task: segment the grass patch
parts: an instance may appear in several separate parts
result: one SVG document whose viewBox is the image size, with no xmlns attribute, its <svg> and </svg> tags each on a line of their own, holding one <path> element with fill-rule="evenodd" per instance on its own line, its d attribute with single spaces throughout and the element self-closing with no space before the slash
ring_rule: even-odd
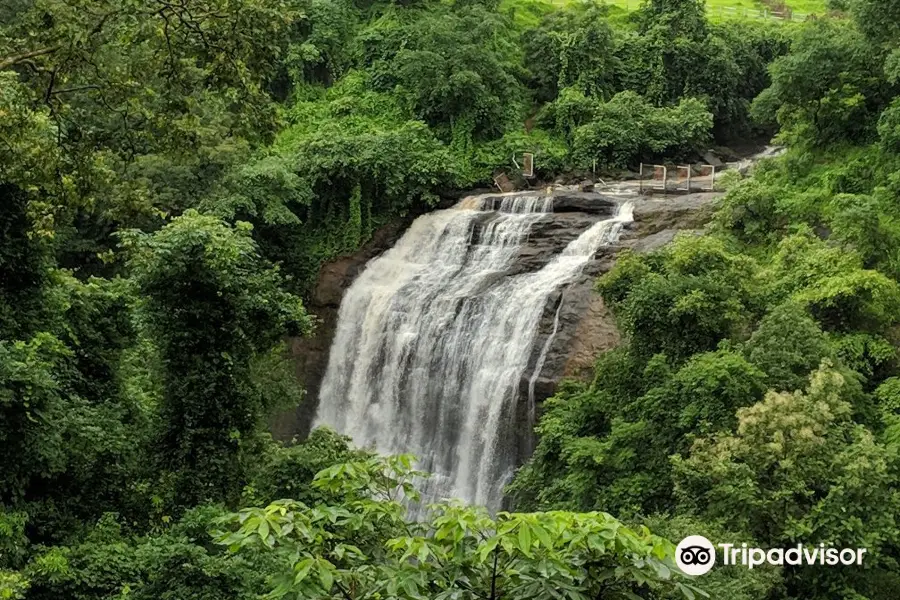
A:
<svg viewBox="0 0 900 600">
<path fill-rule="evenodd" d="M 500 10 L 504 12 L 512 12 L 518 28 L 525 29 L 537 26 L 542 16 L 554 10 L 578 3 L 582 0 L 501 0 Z M 767 6 L 759 0 L 706 0 L 707 9 L 712 20 L 727 18 L 745 18 L 760 19 L 762 12 Z M 785 4 L 797 14 L 822 14 L 826 13 L 825 0 L 786 0 Z M 618 11 L 628 12 L 639 9 L 643 0 L 605 0 L 613 9 L 610 14 L 613 19 L 624 15 Z"/>
<path fill-rule="evenodd" d="M 503 13 L 511 13 L 518 28 L 523 30 L 538 26 L 542 17 L 556 9 L 564 6 L 567 2 L 552 2 L 548 0 L 501 0 L 499 10 Z"/>
</svg>

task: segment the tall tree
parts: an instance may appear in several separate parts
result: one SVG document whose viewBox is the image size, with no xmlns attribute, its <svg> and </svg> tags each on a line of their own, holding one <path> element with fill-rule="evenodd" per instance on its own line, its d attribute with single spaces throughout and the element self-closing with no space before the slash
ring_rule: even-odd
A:
<svg viewBox="0 0 900 600">
<path fill-rule="evenodd" d="M 174 479 L 174 490 L 179 502 L 185 505 L 206 500 L 236 500 L 245 479 L 245 468 L 241 460 L 267 409 L 266 396 L 251 376 L 253 362 L 276 347 L 284 334 L 306 331 L 311 323 L 298 298 L 281 290 L 282 274 L 260 258 L 246 222 L 232 227 L 216 218 L 190 210 L 153 235 L 132 232 L 123 239 L 134 252 L 130 264 L 140 297 L 142 324 L 158 345 L 162 368 L 161 428 L 154 447 L 159 466 Z"/>
<path fill-rule="evenodd" d="M 752 110 L 754 118 L 760 122 L 772 122 L 776 120 L 786 134 L 792 134 L 796 139 L 825 144 L 841 140 L 861 140 L 872 133 L 878 115 L 887 102 L 888 88 L 883 76 L 883 52 L 874 46 L 848 22 L 823 19 L 803 28 L 792 42 L 790 53 L 775 60 L 770 67 L 771 85 L 756 98 Z"/>
<path fill-rule="evenodd" d="M 17 163 L 25 162 L 35 185 L 53 191 L 60 233 L 71 241 L 62 247 L 66 266 L 101 265 L 93 254 L 114 245 L 109 235 L 117 225 L 148 227 L 161 226 L 161 213 L 181 210 L 209 191 L 220 174 L 247 154 L 248 147 L 269 140 L 276 123 L 276 110 L 267 90 L 281 68 L 276 59 L 283 53 L 300 13 L 291 0 L 200 0 L 185 2 L 158 0 L 15 0 L 0 7 L 0 105 L 9 93 L 4 88 L 17 82 L 23 87 L 17 112 L 50 122 L 49 152 L 19 152 Z"/>
</svg>

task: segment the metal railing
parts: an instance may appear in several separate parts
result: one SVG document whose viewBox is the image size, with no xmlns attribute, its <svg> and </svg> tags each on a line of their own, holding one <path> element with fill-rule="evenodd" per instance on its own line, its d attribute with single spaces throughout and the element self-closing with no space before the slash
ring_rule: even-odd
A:
<svg viewBox="0 0 900 600">
<path fill-rule="evenodd" d="M 639 176 L 639 188 L 642 193 L 645 188 L 653 190 L 659 190 L 666 191 L 668 176 L 668 168 L 664 165 L 648 165 L 641 162 Z M 646 184 L 645 178 L 648 174 L 650 177 Z"/>
<path fill-rule="evenodd" d="M 716 176 L 721 170 L 711 165 L 700 165 L 695 167 L 690 165 L 681 165 L 675 166 L 673 171 L 664 165 L 648 164 L 641 163 L 638 180 L 639 189 L 641 193 L 645 191 L 680 192 L 715 191 Z M 729 168 L 726 164 L 725 169 Z"/>
</svg>

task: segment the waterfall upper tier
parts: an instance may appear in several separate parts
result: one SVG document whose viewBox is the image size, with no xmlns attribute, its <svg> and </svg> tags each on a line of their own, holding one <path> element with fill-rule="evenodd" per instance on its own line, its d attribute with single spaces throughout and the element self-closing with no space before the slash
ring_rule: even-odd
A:
<svg viewBox="0 0 900 600">
<path fill-rule="evenodd" d="M 414 453 L 420 458 L 419 467 L 434 474 L 425 491 L 428 501 L 454 496 L 496 509 L 500 506 L 504 487 L 526 451 L 534 414 L 534 385 L 556 331 L 541 333 L 541 322 L 548 310 L 559 316 L 559 291 L 580 277 L 599 249 L 616 241 L 623 227 L 632 221 L 631 203 L 599 196 L 529 194 L 479 195 L 463 199 L 455 207 L 419 216 L 392 248 L 369 262 L 344 295 L 320 393 L 316 424 L 327 424 L 352 437 L 355 443 L 385 453 Z M 552 211 L 569 207 L 578 214 L 558 216 Z M 570 223 L 560 229 L 560 217 Z"/>
</svg>

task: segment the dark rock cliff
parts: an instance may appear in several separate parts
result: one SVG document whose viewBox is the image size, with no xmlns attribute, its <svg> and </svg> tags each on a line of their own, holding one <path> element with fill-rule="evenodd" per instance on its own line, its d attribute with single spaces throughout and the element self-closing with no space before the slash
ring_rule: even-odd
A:
<svg viewBox="0 0 900 600">
<path fill-rule="evenodd" d="M 539 402 L 553 394 L 559 381 L 565 377 L 589 378 L 596 355 L 617 345 L 621 339 L 612 317 L 594 288 L 596 278 L 613 267 L 617 253 L 626 247 L 641 252 L 651 251 L 671 241 L 678 231 L 699 229 L 708 221 L 717 193 L 702 193 L 677 196 L 628 196 L 554 189 L 554 212 L 534 227 L 510 275 L 538 270 L 590 226 L 614 213 L 618 204 L 630 199 L 634 204 L 634 219 L 616 244 L 601 248 L 577 280 L 561 289 L 548 299 L 531 363 L 520 386 L 522 398 L 527 400 L 531 384 L 535 400 Z M 284 440 L 306 436 L 315 413 L 319 387 L 327 366 L 329 349 L 335 330 L 339 305 L 344 292 L 369 261 L 393 245 L 412 221 L 412 217 L 381 228 L 359 252 L 332 261 L 323 266 L 307 309 L 319 318 L 314 336 L 291 340 L 291 351 L 296 364 L 297 375 L 307 390 L 307 398 L 297 409 L 277 416 L 272 420 L 271 428 L 275 437 Z M 544 364 L 532 381 L 539 353 L 550 341 Z M 524 459 L 530 452 L 530 442 L 524 439 L 520 451 Z M 519 402 L 526 411 L 528 402 Z"/>
</svg>

